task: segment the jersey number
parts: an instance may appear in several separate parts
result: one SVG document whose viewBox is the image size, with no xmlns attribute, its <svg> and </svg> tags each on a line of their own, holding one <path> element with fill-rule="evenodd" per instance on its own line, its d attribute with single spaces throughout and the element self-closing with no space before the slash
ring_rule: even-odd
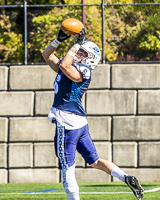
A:
<svg viewBox="0 0 160 200">
<path fill-rule="evenodd" d="M 61 75 L 59 74 L 58 74 L 56 79 L 54 83 L 55 94 L 57 94 L 59 90 L 58 83 L 59 83 L 61 79 Z"/>
</svg>

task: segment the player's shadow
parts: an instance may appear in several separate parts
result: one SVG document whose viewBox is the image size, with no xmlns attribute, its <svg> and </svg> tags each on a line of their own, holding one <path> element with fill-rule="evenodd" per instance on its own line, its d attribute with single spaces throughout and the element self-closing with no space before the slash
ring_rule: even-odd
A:
<svg viewBox="0 0 160 200">
<path fill-rule="evenodd" d="M 126 185 L 112 184 L 106 184 L 108 185 L 104 184 L 98 184 L 96 185 L 84 185 L 84 187 L 111 187 L 115 186 L 126 187 Z"/>
<path fill-rule="evenodd" d="M 125 184 L 120 184 L 122 185 L 118 184 L 104 184 L 90 185 L 86 184 L 88 185 L 84 185 L 84 187 L 115 187 L 113 186 L 117 187 L 119 186 L 122 187 L 127 187 L 127 185 Z M 146 183 L 142 184 L 144 183 L 140 184 L 143 186 L 141 187 L 151 187 L 155 186 L 156 187 L 160 187 L 160 183 L 159 185 L 155 184 L 144 184 Z"/>
<path fill-rule="evenodd" d="M 156 187 L 160 187 L 160 183 L 159 185 L 155 184 L 142 184 L 144 183 L 140 184 L 145 187 L 150 187 L 155 186 Z"/>
</svg>

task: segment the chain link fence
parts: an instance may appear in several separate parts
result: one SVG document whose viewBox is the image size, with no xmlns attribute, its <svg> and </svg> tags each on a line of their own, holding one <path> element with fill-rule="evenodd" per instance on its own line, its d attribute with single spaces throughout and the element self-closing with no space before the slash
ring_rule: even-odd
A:
<svg viewBox="0 0 160 200">
<path fill-rule="evenodd" d="M 62 21 L 68 18 L 79 18 L 82 22 L 82 16 L 85 16 L 85 22 L 87 33 L 86 39 L 95 42 L 100 47 L 102 54 L 101 63 L 125 63 L 160 62 L 160 3 L 124 4 L 106 4 L 102 0 L 102 4 L 82 4 L 72 5 L 60 4 L 34 5 L 29 4 L 25 1 L 16 1 L 15 5 L 4 5 L 0 4 L 0 65 L 29 64 L 43 64 L 45 63 L 42 57 L 42 53 L 44 49 L 56 36 Z M 60 57 L 65 55 L 70 47 L 74 44 L 75 38 L 72 36 L 69 40 L 60 45 L 56 55 Z M 85 11 L 85 15 L 82 11 L 83 6 Z"/>
</svg>

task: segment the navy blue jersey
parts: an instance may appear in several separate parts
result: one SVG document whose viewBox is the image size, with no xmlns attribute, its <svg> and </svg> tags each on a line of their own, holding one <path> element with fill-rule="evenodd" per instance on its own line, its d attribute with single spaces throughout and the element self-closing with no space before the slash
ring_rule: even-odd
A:
<svg viewBox="0 0 160 200">
<path fill-rule="evenodd" d="M 54 101 L 53 103 L 53 107 L 54 107 L 61 110 L 71 112 L 77 114 L 77 115 L 86 116 L 86 113 L 82 105 L 81 100 L 81 99 L 83 95 L 86 91 L 87 90 L 91 80 L 91 71 L 90 67 L 84 64 L 78 63 L 72 65 L 75 67 L 82 73 L 83 81 L 79 83 L 76 83 L 71 80 L 59 69 L 57 76 L 54 83 L 55 93 Z"/>
</svg>

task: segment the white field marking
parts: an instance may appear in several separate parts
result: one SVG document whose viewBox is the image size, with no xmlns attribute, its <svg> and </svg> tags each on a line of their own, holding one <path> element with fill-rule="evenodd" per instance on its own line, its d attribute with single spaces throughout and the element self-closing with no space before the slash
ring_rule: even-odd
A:
<svg viewBox="0 0 160 200">
<path fill-rule="evenodd" d="M 156 188 L 152 189 L 143 191 L 146 193 L 148 192 L 152 192 L 159 191 L 160 189 L 160 188 Z"/>
<path fill-rule="evenodd" d="M 26 195 L 41 194 L 45 195 L 52 194 L 50 195 L 65 194 L 67 193 L 63 192 L 55 192 L 51 193 L 43 192 L 34 192 L 30 193 L 0 193 L 0 195 Z M 80 194 L 118 194 L 131 193 L 133 192 L 80 192 Z M 160 190 L 160 188 L 152 188 L 154 189 L 146 190 L 145 189 L 144 193 L 155 192 Z"/>
</svg>

